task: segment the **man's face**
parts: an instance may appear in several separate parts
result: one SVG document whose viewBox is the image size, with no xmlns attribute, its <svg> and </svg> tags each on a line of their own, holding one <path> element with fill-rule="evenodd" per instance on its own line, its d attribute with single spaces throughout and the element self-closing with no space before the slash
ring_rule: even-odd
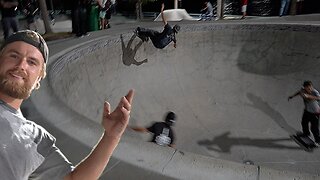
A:
<svg viewBox="0 0 320 180">
<path fill-rule="evenodd" d="M 311 85 L 307 86 L 304 87 L 304 88 L 308 94 L 311 94 L 313 89 L 313 86 Z"/>
<path fill-rule="evenodd" d="M 17 41 L 7 45 L 0 53 L 0 93 L 2 93 L 17 99 L 24 99 L 28 98 L 38 82 L 41 80 L 41 73 L 44 61 L 43 57 L 40 51 L 35 47 L 29 44 L 22 41 Z"/>
</svg>

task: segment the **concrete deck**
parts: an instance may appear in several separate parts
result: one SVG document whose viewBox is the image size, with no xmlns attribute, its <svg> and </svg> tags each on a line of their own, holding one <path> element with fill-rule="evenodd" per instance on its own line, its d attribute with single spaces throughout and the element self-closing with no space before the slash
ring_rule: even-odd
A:
<svg viewBox="0 0 320 180">
<path fill-rule="evenodd" d="M 102 179 L 241 179 L 319 179 L 320 152 L 317 148 L 313 153 L 302 151 L 288 136 L 300 128 L 300 120 L 303 108 L 302 100 L 297 98 L 288 103 L 287 97 L 297 90 L 305 79 L 311 79 L 319 90 L 320 73 L 318 69 L 320 54 L 320 15 L 304 15 L 306 16 L 260 18 L 250 17 L 241 21 L 233 17 L 229 20 L 204 22 L 184 21 L 178 22 L 182 28 L 177 37 L 179 46 L 175 50 L 172 45 L 162 50 L 155 49 L 150 42 L 137 45 L 140 41 L 136 38 L 132 38 L 132 45 L 128 44 L 132 36 L 133 29 L 138 26 L 149 27 L 161 30 L 162 22 L 127 22 L 119 19 L 114 21 L 111 29 L 94 32 L 89 36 L 81 38 L 72 38 L 49 42 L 51 56 L 48 68 L 48 77 L 42 82 L 41 86 L 24 105 L 29 117 L 45 127 L 57 137 L 57 143 L 69 159 L 75 164 L 85 156 L 98 139 L 101 129 L 99 125 L 103 101 L 106 99 L 114 106 L 130 87 L 136 90 L 130 125 L 149 125 L 154 121 L 161 121 L 165 112 L 171 110 L 177 113 L 178 119 L 175 127 L 177 138 L 177 149 L 165 148 L 146 142 L 151 137 L 127 130 Z M 135 65 L 135 60 L 140 61 L 148 58 L 147 64 Z M 71 24 L 63 26 L 59 31 L 70 29 Z M 244 162 L 251 162 L 255 165 L 248 165 Z M 138 51 L 131 51 L 136 46 Z M 123 41 L 125 49 L 120 45 Z M 119 38 L 123 33 L 123 40 Z M 68 22 L 64 20 L 61 24 Z"/>
</svg>

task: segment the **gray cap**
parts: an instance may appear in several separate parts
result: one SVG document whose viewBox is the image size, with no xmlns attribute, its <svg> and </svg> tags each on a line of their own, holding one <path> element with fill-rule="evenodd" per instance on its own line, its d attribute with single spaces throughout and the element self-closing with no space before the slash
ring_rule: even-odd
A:
<svg viewBox="0 0 320 180">
<path fill-rule="evenodd" d="M 30 30 L 24 30 L 14 33 L 8 37 L 2 45 L 1 48 L 1 50 L 7 45 L 13 42 L 19 41 L 23 41 L 37 48 L 42 54 L 44 58 L 44 62 L 47 63 L 48 61 L 49 56 L 49 52 L 48 47 L 45 41 L 42 36 L 38 33 L 34 31 Z"/>
</svg>

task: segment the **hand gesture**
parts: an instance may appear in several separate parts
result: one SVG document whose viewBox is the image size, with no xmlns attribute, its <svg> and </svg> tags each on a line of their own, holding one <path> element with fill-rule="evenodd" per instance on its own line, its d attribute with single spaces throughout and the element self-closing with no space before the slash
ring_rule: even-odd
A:
<svg viewBox="0 0 320 180">
<path fill-rule="evenodd" d="M 112 113 L 110 113 L 110 108 L 111 110 L 110 104 L 107 102 L 104 103 L 104 108 L 102 122 L 102 126 L 104 127 L 105 131 L 105 135 L 110 136 L 108 137 L 120 138 L 122 135 L 128 124 L 130 115 L 131 107 L 132 102 L 134 94 L 134 91 L 131 89 L 125 97 L 122 97 L 118 105 Z"/>
</svg>

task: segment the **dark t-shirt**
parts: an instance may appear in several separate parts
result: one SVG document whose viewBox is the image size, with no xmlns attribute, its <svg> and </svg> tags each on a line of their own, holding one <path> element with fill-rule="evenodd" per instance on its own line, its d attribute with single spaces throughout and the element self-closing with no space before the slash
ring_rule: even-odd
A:
<svg viewBox="0 0 320 180">
<path fill-rule="evenodd" d="M 152 126 L 147 128 L 148 130 L 154 134 L 152 139 L 151 142 L 153 142 L 159 145 L 167 145 L 174 144 L 174 135 L 173 131 L 169 125 L 168 125 L 164 122 L 157 122 L 152 125 Z"/>
<path fill-rule="evenodd" d="M 165 47 L 170 43 L 173 41 L 175 44 L 176 42 L 176 40 L 174 31 L 172 27 L 167 23 L 164 27 L 164 30 L 156 36 L 155 41 L 154 39 L 153 43 L 157 49 L 158 48 L 163 49 Z"/>
<path fill-rule="evenodd" d="M 4 7 L 0 5 L 1 7 L 0 11 L 1 10 L 2 17 L 15 17 L 17 14 L 17 8 L 16 6 L 8 8 L 4 8 Z M 4 3 L 11 2 L 17 2 L 17 0 L 3 0 Z"/>
</svg>

